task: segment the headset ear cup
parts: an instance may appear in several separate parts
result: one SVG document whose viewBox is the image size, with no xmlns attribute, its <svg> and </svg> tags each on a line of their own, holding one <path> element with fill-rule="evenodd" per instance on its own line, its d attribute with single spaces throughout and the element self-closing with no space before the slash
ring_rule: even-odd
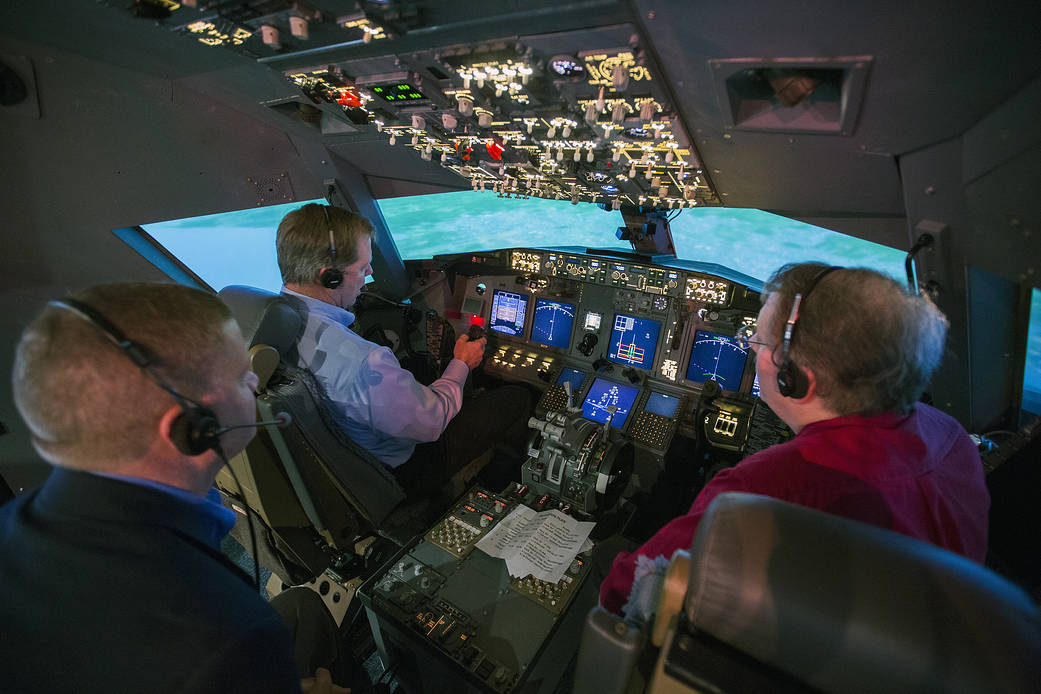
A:
<svg viewBox="0 0 1041 694">
<path fill-rule="evenodd" d="M 335 289 L 341 285 L 343 281 L 343 273 L 341 270 L 333 268 L 327 268 L 320 274 L 319 281 L 322 286 L 329 289 Z"/>
<path fill-rule="evenodd" d="M 216 432 L 219 428 L 219 423 L 213 411 L 207 408 L 188 408 L 174 420 L 171 429 L 171 437 L 174 444 L 181 453 L 191 456 L 196 456 L 215 448 L 220 443 Z"/>
<path fill-rule="evenodd" d="M 797 399 L 805 397 L 808 387 L 808 381 L 803 371 L 790 360 L 784 363 L 778 371 L 777 376 L 778 391 L 782 396 Z"/>
</svg>

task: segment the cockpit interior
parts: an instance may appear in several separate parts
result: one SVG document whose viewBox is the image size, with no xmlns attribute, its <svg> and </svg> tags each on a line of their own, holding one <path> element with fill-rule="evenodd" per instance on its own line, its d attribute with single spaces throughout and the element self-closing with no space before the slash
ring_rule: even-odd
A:
<svg viewBox="0 0 1041 694">
<path fill-rule="evenodd" d="M 868 3 L 631 0 L 439 2 L 424 0 L 70 0 L 52 4 L 9 0 L 0 9 L 0 198 L 5 219 L 0 267 L 0 360 L 9 374 L 19 333 L 46 302 L 84 286 L 113 281 L 172 281 L 221 293 L 245 331 L 258 376 L 258 420 L 291 413 L 292 427 L 262 431 L 216 480 L 229 505 L 256 519 L 261 542 L 237 525 L 235 551 L 251 572 L 255 556 L 270 594 L 300 583 L 318 590 L 361 658 L 376 662 L 372 682 L 394 681 L 401 691 L 518 693 L 667 691 L 853 691 L 850 680 L 809 677 L 780 657 L 758 672 L 749 655 L 691 636 L 700 658 L 677 652 L 685 636 L 654 637 L 598 614 L 592 550 L 584 544 L 553 579 L 513 575 L 479 543 L 517 510 L 556 510 L 594 527 L 589 546 L 621 533 L 641 542 L 687 507 L 712 475 L 795 434 L 763 401 L 750 344 L 770 273 L 789 261 L 872 267 L 932 299 L 950 322 L 944 358 L 924 397 L 962 424 L 978 445 L 991 499 L 987 569 L 1022 590 L 1035 613 L 1041 597 L 1041 515 L 1041 49 L 1041 3 Z M 409 505 L 389 474 L 365 449 L 326 431 L 319 400 L 284 363 L 299 324 L 279 300 L 274 231 L 284 213 L 315 200 L 366 216 L 375 229 L 371 278 L 355 307 L 357 333 L 434 377 L 449 361 L 457 335 L 486 335 L 487 350 L 471 386 L 522 385 L 532 396 L 527 449 L 498 485 L 463 475 L 454 501 L 432 520 Z M 8 499 L 40 485 L 50 470 L 35 454 L 6 377 L 0 387 L 0 473 Z M 815 520 L 749 504 L 749 508 L 812 543 Z M 890 561 L 884 540 L 838 527 L 831 540 L 870 546 L 872 561 Z M 671 629 L 696 628 L 695 610 L 677 608 Z M 692 548 L 710 555 L 712 525 Z M 798 591 L 786 585 L 777 596 L 798 603 Z"/>
</svg>

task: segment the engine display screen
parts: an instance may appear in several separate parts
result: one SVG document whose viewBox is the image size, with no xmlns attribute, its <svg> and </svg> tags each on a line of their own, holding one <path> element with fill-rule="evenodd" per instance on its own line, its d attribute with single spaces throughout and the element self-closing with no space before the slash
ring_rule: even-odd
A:
<svg viewBox="0 0 1041 694">
<path fill-rule="evenodd" d="M 528 299 L 526 295 L 498 290 L 494 290 L 489 325 L 489 329 L 509 335 L 522 337 L 524 332 Z"/>
<path fill-rule="evenodd" d="M 540 297 L 536 298 L 532 321 L 531 340 L 543 345 L 567 349 L 570 343 L 570 339 L 575 313 L 575 308 L 572 304 Z"/>
<path fill-rule="evenodd" d="M 608 359 L 617 363 L 625 364 L 644 369 L 652 369 L 661 324 L 657 321 L 617 313 L 614 319 Z"/>
<path fill-rule="evenodd" d="M 615 407 L 616 411 L 611 419 L 611 426 L 615 428 L 623 427 L 639 392 L 636 387 L 615 383 L 598 377 L 593 383 L 588 392 L 582 406 L 584 417 L 590 420 L 601 423 L 607 421 L 609 414 L 608 407 Z"/>
<path fill-rule="evenodd" d="M 739 389 L 747 358 L 747 351 L 739 347 L 734 337 L 729 337 L 699 329 L 696 333 L 686 373 L 686 380 L 701 383 L 711 379 L 716 380 L 723 389 L 734 391 Z"/>
<path fill-rule="evenodd" d="M 648 412 L 654 413 L 667 418 L 674 418 L 680 401 L 679 398 L 661 393 L 651 392 L 644 408 Z"/>
</svg>

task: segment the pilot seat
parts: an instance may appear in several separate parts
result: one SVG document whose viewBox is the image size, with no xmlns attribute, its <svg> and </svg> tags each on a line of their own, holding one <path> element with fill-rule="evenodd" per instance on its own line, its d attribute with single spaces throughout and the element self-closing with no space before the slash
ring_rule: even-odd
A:
<svg viewBox="0 0 1041 694">
<path fill-rule="evenodd" d="M 287 585 L 305 583 L 327 570 L 369 556 L 378 538 L 387 538 L 398 546 L 425 528 L 428 501 L 411 502 L 387 466 L 345 435 L 332 418 L 325 394 L 310 372 L 295 365 L 295 348 L 304 320 L 282 296 L 251 287 L 229 285 L 218 294 L 231 309 L 249 347 L 251 367 L 258 377 L 257 406 L 259 419 L 270 420 L 282 412 L 290 414 L 290 424 L 284 428 L 263 427 L 246 449 L 229 462 L 241 483 L 243 500 L 266 525 L 260 552 L 266 566 Z M 217 476 L 218 487 L 227 495 L 238 497 L 240 491 L 226 468 Z"/>
<path fill-rule="evenodd" d="M 678 551 L 670 563 L 651 620 L 623 619 L 597 606 L 587 616 L 576 671 L 574 694 L 721 692 L 965 692 L 1041 692 L 1041 613 L 1023 591 L 993 572 L 949 551 L 887 530 L 763 496 L 725 492 L 713 502 L 699 526 L 689 552 Z"/>
</svg>

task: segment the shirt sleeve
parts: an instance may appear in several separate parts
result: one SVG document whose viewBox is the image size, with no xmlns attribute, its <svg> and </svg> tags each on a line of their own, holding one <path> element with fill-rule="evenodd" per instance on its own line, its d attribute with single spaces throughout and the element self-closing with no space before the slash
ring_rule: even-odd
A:
<svg viewBox="0 0 1041 694">
<path fill-rule="evenodd" d="M 418 441 L 435 441 L 462 407 L 463 388 L 469 369 L 464 362 L 454 359 L 449 362 L 442 377 L 426 387 L 418 383 L 410 372 L 402 368 L 388 348 L 371 350 L 361 369 L 360 379 L 368 391 L 368 420 L 373 428 L 390 436 L 408 438 Z"/>
<path fill-rule="evenodd" d="M 643 556 L 650 560 L 662 557 L 668 561 L 677 549 L 689 549 L 700 521 L 712 500 L 721 493 L 729 491 L 749 491 L 736 468 L 728 468 L 719 472 L 699 493 L 688 513 L 669 522 L 639 548 L 632 552 L 620 552 L 612 563 L 610 570 L 600 588 L 600 603 L 605 609 L 620 615 L 631 593 L 638 557 Z"/>
</svg>

